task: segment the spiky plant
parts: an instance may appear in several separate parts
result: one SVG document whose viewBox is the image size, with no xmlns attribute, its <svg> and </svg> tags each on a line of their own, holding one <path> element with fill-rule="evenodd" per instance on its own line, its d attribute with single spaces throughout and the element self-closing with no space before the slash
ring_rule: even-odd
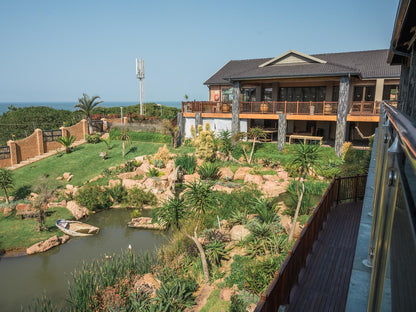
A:
<svg viewBox="0 0 416 312">
<path fill-rule="evenodd" d="M 70 153 L 71 151 L 71 146 L 75 141 L 76 140 L 75 136 L 71 135 L 68 137 L 64 137 L 66 136 L 60 137 L 56 140 L 59 144 L 60 144 L 65 147 L 65 151 L 66 153 Z"/>
</svg>

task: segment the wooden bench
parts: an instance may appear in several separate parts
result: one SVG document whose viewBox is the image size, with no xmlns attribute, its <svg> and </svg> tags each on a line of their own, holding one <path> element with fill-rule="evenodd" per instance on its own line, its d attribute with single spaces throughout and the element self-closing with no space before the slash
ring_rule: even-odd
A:
<svg viewBox="0 0 416 312">
<path fill-rule="evenodd" d="M 315 141 L 319 141 L 319 144 L 322 145 L 322 143 L 323 137 L 321 136 L 302 135 L 295 134 L 292 134 L 290 135 L 289 136 L 289 144 L 293 143 L 292 142 L 292 140 L 299 139 L 304 141 L 304 143 L 305 145 L 307 140 Z"/>
</svg>

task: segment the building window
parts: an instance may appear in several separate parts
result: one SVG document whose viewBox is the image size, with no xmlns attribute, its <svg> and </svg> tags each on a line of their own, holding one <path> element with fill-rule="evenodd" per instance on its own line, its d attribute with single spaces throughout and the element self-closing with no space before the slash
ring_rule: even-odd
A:
<svg viewBox="0 0 416 312">
<path fill-rule="evenodd" d="M 398 85 L 385 85 L 383 89 L 383 97 L 382 99 L 386 101 L 397 101 L 398 97 Z"/>
<path fill-rule="evenodd" d="M 315 102 L 324 101 L 326 94 L 326 87 L 298 87 L 294 88 L 293 87 L 289 88 L 279 88 L 279 101 L 293 101 L 308 102 L 310 101 Z"/>
<path fill-rule="evenodd" d="M 255 102 L 256 100 L 256 88 L 242 88 L 241 95 L 241 101 L 244 102 Z"/>
<path fill-rule="evenodd" d="M 227 89 L 222 89 L 222 102 L 225 103 L 231 103 L 233 99 L 233 88 L 229 88 Z"/>
<path fill-rule="evenodd" d="M 375 95 L 375 86 L 355 86 L 354 88 L 353 101 L 360 101 L 358 102 L 365 101 L 374 101 Z"/>
<path fill-rule="evenodd" d="M 267 87 L 263 89 L 263 101 L 272 101 L 272 89 L 271 87 Z"/>
</svg>

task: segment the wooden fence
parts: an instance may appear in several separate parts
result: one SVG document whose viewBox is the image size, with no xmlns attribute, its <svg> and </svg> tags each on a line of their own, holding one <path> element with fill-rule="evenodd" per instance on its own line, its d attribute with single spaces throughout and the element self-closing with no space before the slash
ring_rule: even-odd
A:
<svg viewBox="0 0 416 312">
<path fill-rule="evenodd" d="M 299 237 L 280 268 L 271 282 L 265 293 L 256 307 L 255 312 L 278 311 L 279 306 L 289 304 L 289 298 L 292 287 L 297 283 L 300 270 L 305 266 L 307 257 L 311 251 L 326 218 L 333 205 L 346 200 L 352 200 L 356 201 L 364 197 L 367 175 L 358 175 L 353 177 L 344 177 L 334 178 L 308 221 L 305 225 Z"/>
</svg>

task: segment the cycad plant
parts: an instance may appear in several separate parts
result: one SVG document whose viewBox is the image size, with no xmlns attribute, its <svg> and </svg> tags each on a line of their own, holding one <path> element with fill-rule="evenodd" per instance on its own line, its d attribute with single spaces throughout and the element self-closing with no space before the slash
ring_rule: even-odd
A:
<svg viewBox="0 0 416 312">
<path fill-rule="evenodd" d="M 75 136 L 71 135 L 69 137 L 63 136 L 64 137 L 59 137 L 56 141 L 60 144 L 65 147 L 65 151 L 66 153 L 70 153 L 71 151 L 71 146 L 75 141 L 76 140 Z"/>
<path fill-rule="evenodd" d="M 208 162 L 204 162 L 203 165 L 197 167 L 197 171 L 200 175 L 202 180 L 218 180 L 220 176 L 219 169 L 220 171 L 220 167 L 214 163 Z"/>
<path fill-rule="evenodd" d="M 0 186 L 1 188 L 4 192 L 6 200 L 6 203 L 9 204 L 9 197 L 7 191 L 8 189 L 12 188 L 14 183 L 12 173 L 10 170 L 4 168 L 0 168 Z"/>
</svg>

